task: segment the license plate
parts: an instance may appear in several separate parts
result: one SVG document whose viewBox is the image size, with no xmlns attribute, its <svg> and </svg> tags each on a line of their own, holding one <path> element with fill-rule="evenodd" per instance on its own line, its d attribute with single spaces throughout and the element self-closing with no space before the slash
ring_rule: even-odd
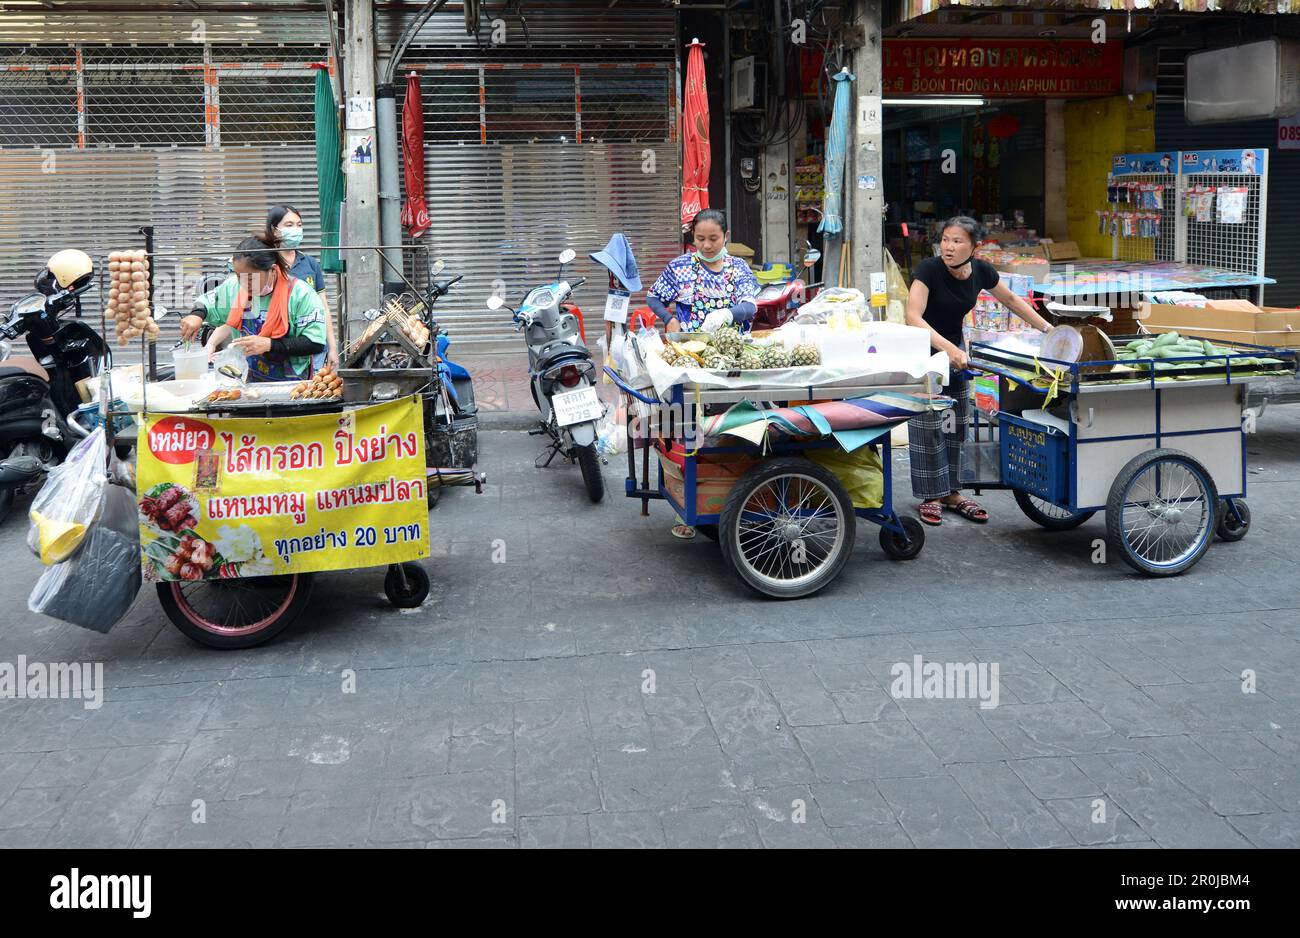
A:
<svg viewBox="0 0 1300 938">
<path fill-rule="evenodd" d="M 604 411 L 595 387 L 587 386 L 576 390 L 554 395 L 551 401 L 557 424 L 562 427 L 578 423 L 599 419 Z"/>
</svg>

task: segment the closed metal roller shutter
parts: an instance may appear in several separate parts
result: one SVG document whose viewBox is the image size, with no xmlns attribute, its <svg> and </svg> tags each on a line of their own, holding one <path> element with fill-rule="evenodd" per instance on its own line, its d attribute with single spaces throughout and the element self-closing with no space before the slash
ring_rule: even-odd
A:
<svg viewBox="0 0 1300 938">
<path fill-rule="evenodd" d="M 1293 230 L 1296 218 L 1300 218 L 1300 151 L 1276 149 L 1277 121 L 1273 120 L 1197 125 L 1186 124 L 1181 104 L 1162 104 L 1157 107 L 1155 125 L 1157 150 L 1230 149 L 1255 148 L 1269 150 L 1269 169 L 1265 250 L 1265 274 L 1277 280 L 1277 284 L 1264 288 L 1264 302 L 1269 306 L 1300 307 L 1300 252 L 1295 251 Z"/>
<path fill-rule="evenodd" d="M 678 250 L 675 145 L 602 144 L 578 147 L 559 144 L 508 144 L 496 146 L 432 146 L 426 148 L 426 195 L 433 229 L 423 237 L 432 245 L 432 256 L 447 261 L 447 275 L 465 274 L 465 278 L 439 306 L 438 319 L 457 342 L 522 348 L 522 340 L 514 333 L 508 311 L 487 311 L 483 303 L 499 287 L 510 305 L 515 306 L 526 290 L 555 278 L 557 255 L 568 246 L 578 252 L 578 260 L 566 272 L 571 279 L 587 275 L 591 281 L 574 294 L 583 312 L 591 343 L 602 332 L 591 327 L 603 314 L 607 280 L 604 270 L 585 256 L 602 248 L 612 234 L 621 230 L 631 242 L 646 288 Z M 656 174 L 642 171 L 651 155 L 659 169 Z"/>
<path fill-rule="evenodd" d="M 301 209 L 307 229 L 319 232 L 313 147 L 235 148 L 212 151 L 153 150 L 57 152 L 52 169 L 40 151 L 0 151 L 0 253 L 0 302 L 6 306 L 32 290 L 32 278 L 52 253 L 67 247 L 79 248 L 97 259 L 113 250 L 143 247 L 139 226 L 154 225 L 157 252 L 228 252 L 238 240 L 263 222 L 269 199 L 283 199 Z M 192 258 L 160 261 L 154 271 L 156 301 L 170 309 L 188 310 L 203 273 L 224 271 L 223 258 Z M 90 292 L 84 305 L 87 315 L 99 317 L 98 291 Z M 164 339 L 175 336 L 177 317 L 165 319 Z M 114 354 L 122 361 L 139 360 L 135 347 Z"/>
</svg>

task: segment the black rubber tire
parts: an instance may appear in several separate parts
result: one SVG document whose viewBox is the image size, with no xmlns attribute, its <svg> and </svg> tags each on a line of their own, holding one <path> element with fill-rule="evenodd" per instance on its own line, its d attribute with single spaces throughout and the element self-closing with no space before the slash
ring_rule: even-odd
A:
<svg viewBox="0 0 1300 938">
<path fill-rule="evenodd" d="M 1164 578 L 1179 575 L 1194 566 L 1204 554 L 1212 540 L 1215 517 L 1210 518 L 1204 535 L 1194 551 L 1176 564 L 1164 565 L 1152 564 L 1129 549 L 1123 535 L 1122 522 L 1124 497 L 1132 479 L 1155 463 L 1164 463 L 1180 465 L 1200 476 L 1202 491 L 1208 505 L 1214 506 L 1216 517 L 1219 503 L 1213 478 L 1201 463 L 1186 453 L 1168 447 L 1141 453 L 1126 464 L 1112 484 L 1107 502 L 1106 515 L 1107 541 L 1109 550 L 1120 555 L 1133 569 L 1148 576 Z"/>
<path fill-rule="evenodd" d="M 430 592 L 430 578 L 420 563 L 408 562 L 400 565 L 406 580 L 406 588 L 402 587 L 397 569 L 391 565 L 386 574 L 384 584 L 385 593 L 391 605 L 397 608 L 416 608 L 423 604 Z"/>
<path fill-rule="evenodd" d="M 253 647 L 270 641 L 291 625 L 305 609 L 310 599 L 313 574 L 297 574 L 283 577 L 256 578 L 261 579 L 280 579 L 293 581 L 286 600 L 277 610 L 274 617 L 269 617 L 263 626 L 252 631 L 236 634 L 221 634 L 196 624 L 191 617 L 202 618 L 186 600 L 180 588 L 189 584 L 174 582 L 158 583 L 157 590 L 160 604 L 171 622 L 188 638 L 199 644 L 216 649 L 231 650 Z"/>
<path fill-rule="evenodd" d="M 0 489 L 0 523 L 4 522 L 11 512 L 15 501 L 15 492 L 11 487 L 4 489 Z"/>
<path fill-rule="evenodd" d="M 1226 502 L 1221 502 L 1215 532 L 1220 539 L 1227 542 L 1234 542 L 1242 540 L 1249 531 L 1251 519 L 1249 507 L 1243 499 L 1234 499 L 1235 505 L 1241 516 L 1242 523 L 1238 522 L 1229 509 Z"/>
<path fill-rule="evenodd" d="M 696 525 L 695 530 L 703 535 L 707 538 L 715 542 L 719 542 L 719 525 L 711 524 Z"/>
<path fill-rule="evenodd" d="M 1057 518 L 1046 514 L 1037 506 L 1033 503 L 1029 495 L 1016 488 L 1013 493 L 1016 502 L 1024 514 L 1033 522 L 1046 529 L 1054 531 L 1062 531 L 1074 529 L 1088 521 L 1096 513 L 1092 511 L 1078 512 L 1067 518 Z"/>
<path fill-rule="evenodd" d="M 605 493 L 603 474 L 599 455 L 596 451 L 595 443 L 581 447 L 574 447 L 575 455 L 580 467 L 585 487 L 592 503 L 601 503 Z"/>
<path fill-rule="evenodd" d="M 917 519 L 910 517 L 900 517 L 900 522 L 907 534 L 906 541 L 899 535 L 882 527 L 879 533 L 879 542 L 882 549 L 889 558 L 895 560 L 910 560 L 919 555 L 924 546 L 925 540 L 924 525 Z"/>
<path fill-rule="evenodd" d="M 765 461 L 747 471 L 730 490 L 720 517 L 719 542 L 725 561 L 741 581 L 759 594 L 776 599 L 794 599 L 814 594 L 824 588 L 837 577 L 851 556 L 856 536 L 856 516 L 848 493 L 835 475 L 820 465 L 802 457 L 784 457 Z M 739 524 L 743 507 L 756 489 L 783 475 L 798 475 L 813 479 L 829 492 L 844 520 L 844 535 L 834 546 L 835 556 L 814 578 L 796 586 L 782 587 L 765 583 L 753 576 L 747 565 L 736 561 L 739 544 Z"/>
</svg>

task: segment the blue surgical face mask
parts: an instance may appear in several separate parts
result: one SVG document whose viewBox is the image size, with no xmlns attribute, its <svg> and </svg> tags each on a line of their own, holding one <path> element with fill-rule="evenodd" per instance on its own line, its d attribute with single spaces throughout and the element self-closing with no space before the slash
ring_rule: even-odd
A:
<svg viewBox="0 0 1300 938">
<path fill-rule="evenodd" d="M 711 257 L 703 255 L 702 251 L 699 253 L 700 259 L 706 263 L 715 263 L 728 256 L 728 252 L 726 246 L 724 245 L 717 254 Z"/>
<path fill-rule="evenodd" d="M 295 248 L 302 242 L 304 233 L 302 228 L 280 228 L 276 230 L 280 238 L 281 246 L 285 248 Z"/>
</svg>

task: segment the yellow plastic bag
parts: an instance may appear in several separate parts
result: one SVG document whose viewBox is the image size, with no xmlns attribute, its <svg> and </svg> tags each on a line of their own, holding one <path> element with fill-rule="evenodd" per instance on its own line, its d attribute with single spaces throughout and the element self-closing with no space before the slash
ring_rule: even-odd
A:
<svg viewBox="0 0 1300 938">
<path fill-rule="evenodd" d="M 884 251 L 886 271 L 887 289 L 887 304 L 884 321 L 906 324 L 906 310 L 909 288 L 900 268 L 890 252 Z"/>
<path fill-rule="evenodd" d="M 854 508 L 878 508 L 883 504 L 884 486 L 883 466 L 875 445 L 865 445 L 849 454 L 836 447 L 807 450 L 805 456 L 832 472 L 846 488 Z"/>
</svg>

